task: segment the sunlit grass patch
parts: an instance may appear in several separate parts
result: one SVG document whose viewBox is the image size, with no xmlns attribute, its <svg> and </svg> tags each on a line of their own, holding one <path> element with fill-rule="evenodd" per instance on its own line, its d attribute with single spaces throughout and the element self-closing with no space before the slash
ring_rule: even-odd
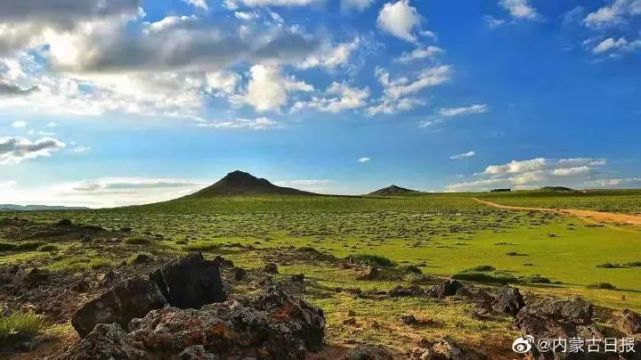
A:
<svg viewBox="0 0 641 360">
<path fill-rule="evenodd" d="M 5 342 L 12 333 L 22 333 L 30 335 L 35 335 L 44 327 L 45 323 L 41 316 L 35 314 L 30 312 L 15 312 L 6 317 L 0 317 L 0 344 Z"/>
</svg>

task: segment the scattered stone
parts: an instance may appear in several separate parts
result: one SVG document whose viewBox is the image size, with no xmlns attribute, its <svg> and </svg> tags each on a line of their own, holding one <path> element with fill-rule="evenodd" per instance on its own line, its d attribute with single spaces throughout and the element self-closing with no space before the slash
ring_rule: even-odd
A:
<svg viewBox="0 0 641 360">
<path fill-rule="evenodd" d="M 430 297 L 441 299 L 451 296 L 455 295 L 459 289 L 463 288 L 463 286 L 458 280 L 449 279 L 438 285 L 435 285 L 428 289 L 426 294 Z"/>
<path fill-rule="evenodd" d="M 406 325 L 411 326 L 419 325 L 419 320 L 413 315 L 407 314 L 409 315 L 402 315 L 400 319 L 402 323 Z"/>
<path fill-rule="evenodd" d="M 213 260 L 216 264 L 217 262 L 221 268 L 234 268 L 234 264 L 233 261 L 226 259 L 220 256 L 218 256 Z"/>
<path fill-rule="evenodd" d="M 155 260 L 154 259 L 150 254 L 143 253 L 139 253 L 135 255 L 135 256 L 131 261 L 132 266 L 133 265 L 139 265 L 144 264 L 151 263 Z"/>
<path fill-rule="evenodd" d="M 347 314 L 349 317 L 353 317 L 357 316 L 356 312 L 352 310 L 349 310 Z"/>
<path fill-rule="evenodd" d="M 109 271 L 99 277 L 99 285 L 102 287 L 108 287 L 112 285 L 114 283 L 116 276 L 115 272 L 113 270 L 109 270 Z"/>
<path fill-rule="evenodd" d="M 0 339 L 0 356 L 2 352 L 27 352 L 32 351 L 36 347 L 37 343 L 36 338 L 32 335 L 22 332 L 10 332 L 1 338 Z"/>
<path fill-rule="evenodd" d="M 400 286 L 396 286 L 387 293 L 391 297 L 416 297 L 423 296 L 425 293 L 421 287 L 417 286 L 406 287 Z"/>
<path fill-rule="evenodd" d="M 340 360 L 394 360 L 395 358 L 394 353 L 386 347 L 379 345 L 360 345 L 348 351 Z"/>
<path fill-rule="evenodd" d="M 278 267 L 276 263 L 271 262 L 265 264 L 264 271 L 269 274 L 274 274 L 278 273 Z"/>
<path fill-rule="evenodd" d="M 57 222 L 58 227 L 59 226 L 70 226 L 72 225 L 72 221 L 68 219 L 62 219 Z"/>
<path fill-rule="evenodd" d="M 291 277 L 291 281 L 300 283 L 305 281 L 305 275 L 303 274 L 296 274 Z"/>
<path fill-rule="evenodd" d="M 356 319 L 353 317 L 351 317 L 342 321 L 343 325 L 355 326 L 357 323 Z"/>
<path fill-rule="evenodd" d="M 51 275 L 50 271 L 46 269 L 41 269 L 36 267 L 32 269 L 27 272 L 24 278 L 24 282 L 29 286 L 34 287 L 46 283 L 49 279 Z"/>
<path fill-rule="evenodd" d="M 376 267 L 370 267 L 369 269 L 362 274 L 357 277 L 357 280 L 377 280 L 381 278 L 381 271 Z"/>
<path fill-rule="evenodd" d="M 247 273 L 245 269 L 238 267 L 237 267 L 233 269 L 233 274 L 235 282 L 236 281 L 243 281 L 246 277 Z"/>
<path fill-rule="evenodd" d="M 71 322 L 73 326 L 81 337 L 87 336 L 94 328 L 97 324 L 116 323 L 122 327 L 127 328 L 129 321 L 134 318 L 139 318 L 145 316 L 150 310 L 162 308 L 167 305 L 167 301 L 160 291 L 155 283 L 146 279 L 137 278 L 125 282 L 115 287 L 110 291 L 95 299 L 86 304 L 73 315 Z"/>
<path fill-rule="evenodd" d="M 497 312 L 507 314 L 514 316 L 519 312 L 519 310 L 525 306 L 525 303 L 522 296 L 517 288 L 509 286 L 504 286 L 499 290 L 496 298 L 492 304 L 492 309 Z"/>
<path fill-rule="evenodd" d="M 84 277 L 82 278 L 81 278 L 73 285 L 72 290 L 81 293 L 83 293 L 88 291 L 90 286 L 86 279 Z"/>
<path fill-rule="evenodd" d="M 199 308 L 205 304 L 218 303 L 226 300 L 226 295 L 220 275 L 219 264 L 213 261 L 209 261 L 205 260 L 201 253 L 197 252 L 188 255 L 178 260 L 168 264 L 159 269 L 152 274 L 151 278 L 156 284 L 170 305 L 181 308 Z"/>
<path fill-rule="evenodd" d="M 448 340 L 443 339 L 432 342 L 427 341 L 423 344 L 426 348 L 422 351 L 412 351 L 412 359 L 429 360 L 485 360 L 489 358 L 486 355 L 464 346 L 455 343 Z"/>
</svg>

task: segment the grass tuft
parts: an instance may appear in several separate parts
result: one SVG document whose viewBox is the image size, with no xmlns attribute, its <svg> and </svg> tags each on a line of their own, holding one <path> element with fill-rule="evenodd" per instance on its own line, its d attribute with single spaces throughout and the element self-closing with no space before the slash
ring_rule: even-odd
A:
<svg viewBox="0 0 641 360">
<path fill-rule="evenodd" d="M 0 344 L 4 343 L 11 334 L 19 332 L 20 333 L 24 333 L 32 336 L 38 334 L 45 325 L 44 320 L 40 316 L 30 312 L 14 312 L 8 316 L 0 318 Z"/>
<path fill-rule="evenodd" d="M 355 255 L 350 255 L 345 259 L 352 263 L 356 263 L 364 265 L 371 266 L 391 267 L 396 264 L 390 259 L 384 256 L 379 255 L 363 254 L 353 254 Z"/>
</svg>

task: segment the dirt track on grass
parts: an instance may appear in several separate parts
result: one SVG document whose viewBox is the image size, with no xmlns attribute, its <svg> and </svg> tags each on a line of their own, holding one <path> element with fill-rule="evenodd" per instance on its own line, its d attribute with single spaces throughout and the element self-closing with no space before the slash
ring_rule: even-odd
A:
<svg viewBox="0 0 641 360">
<path fill-rule="evenodd" d="M 641 215 L 635 215 L 616 213 L 603 212 L 587 210 L 573 209 L 560 209 L 550 208 L 528 207 L 505 205 L 500 204 L 476 198 L 474 200 L 485 205 L 501 209 L 525 211 L 541 211 L 577 217 L 586 220 L 596 222 L 601 222 L 625 224 L 641 225 Z"/>
</svg>

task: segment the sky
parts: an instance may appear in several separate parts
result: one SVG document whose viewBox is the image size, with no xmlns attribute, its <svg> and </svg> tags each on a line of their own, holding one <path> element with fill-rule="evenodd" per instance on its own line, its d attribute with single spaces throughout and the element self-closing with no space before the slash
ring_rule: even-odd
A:
<svg viewBox="0 0 641 360">
<path fill-rule="evenodd" d="M 361 194 L 392 184 L 427 191 L 481 191 L 496 188 L 530 189 L 549 185 L 582 188 L 641 188 L 641 0 L 213 0 L 24 0 L 0 2 L 0 203 L 109 207 L 166 200 L 187 194 L 214 182 L 232 170 L 240 169 L 280 184 L 323 193 Z"/>
</svg>

